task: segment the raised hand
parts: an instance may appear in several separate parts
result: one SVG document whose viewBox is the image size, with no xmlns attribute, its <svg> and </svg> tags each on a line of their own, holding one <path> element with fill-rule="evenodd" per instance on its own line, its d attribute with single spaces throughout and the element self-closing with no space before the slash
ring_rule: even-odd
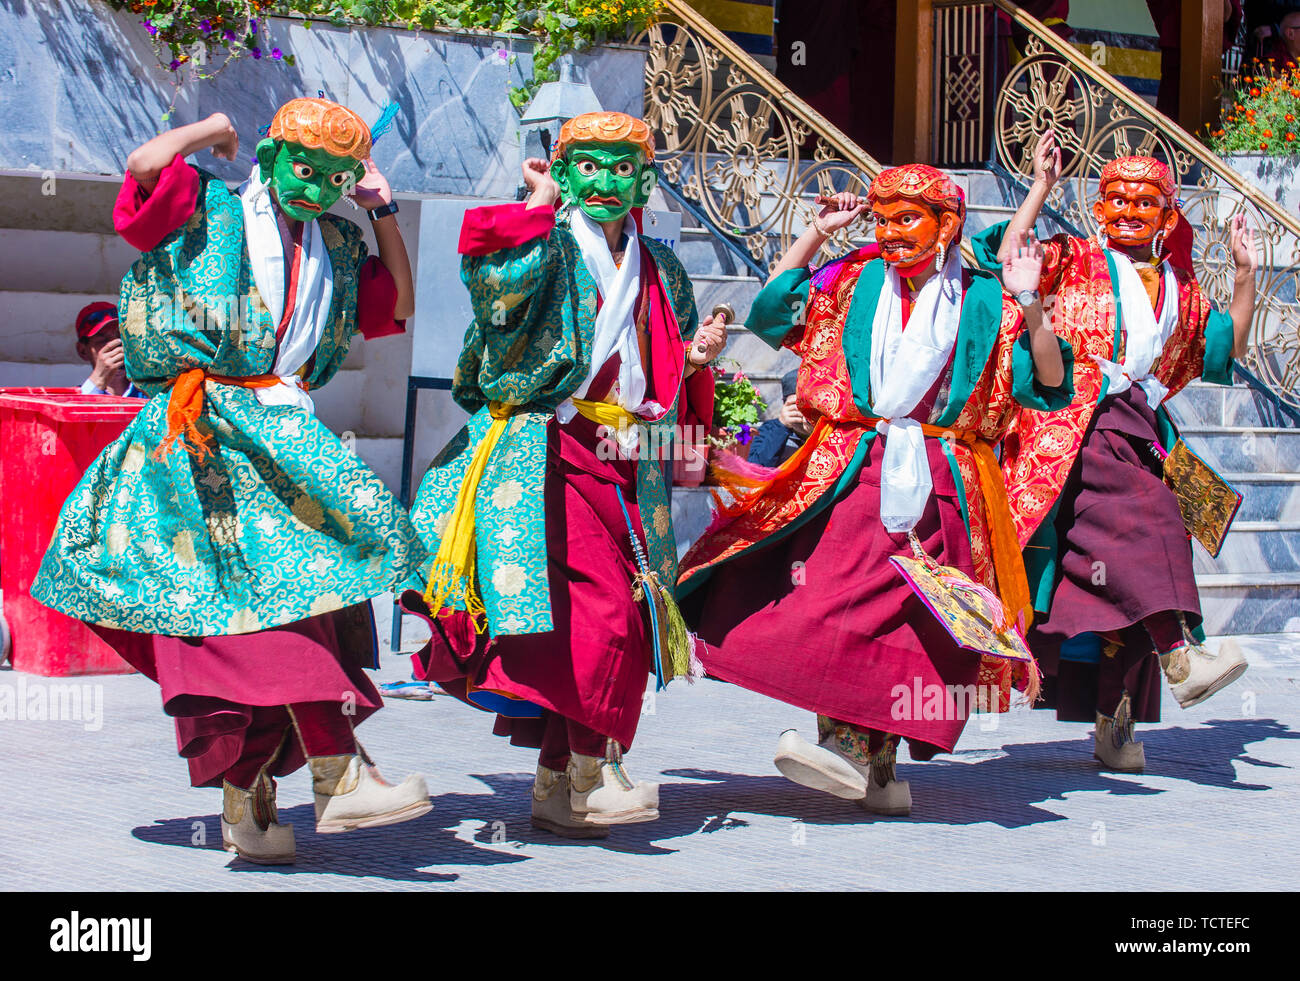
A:
<svg viewBox="0 0 1300 981">
<path fill-rule="evenodd" d="M 349 196 L 353 202 L 363 209 L 371 210 L 392 202 L 392 193 L 388 182 L 369 157 L 362 162 L 366 172 L 362 179 L 355 184 L 354 189 Z"/>
<path fill-rule="evenodd" d="M 1035 181 L 1043 184 L 1049 189 L 1055 186 L 1060 177 L 1061 169 L 1061 151 L 1056 142 L 1054 130 L 1048 129 L 1041 136 L 1035 148 L 1033 158 L 1033 173 Z"/>
<path fill-rule="evenodd" d="M 868 206 L 867 200 L 851 192 L 841 192 L 831 196 L 817 195 L 813 204 L 822 206 L 815 220 L 815 224 L 819 232 L 829 237 L 835 232 L 847 226 L 859 218 Z"/>
<path fill-rule="evenodd" d="M 550 198 L 551 203 L 560 198 L 560 188 L 558 184 L 549 174 L 550 164 L 546 160 L 539 158 L 528 158 L 523 161 L 522 172 L 524 183 L 534 199 Z"/>
<path fill-rule="evenodd" d="M 236 159 L 239 144 L 239 140 L 237 132 L 223 113 L 216 113 L 209 119 L 216 129 L 214 141 L 210 146 L 210 151 L 215 157 L 232 161 Z"/>
<path fill-rule="evenodd" d="M 688 353 L 688 362 L 698 368 L 705 366 L 719 355 L 725 346 L 727 339 L 724 319 L 710 315 L 703 320 L 696 332 Z"/>
<path fill-rule="evenodd" d="M 1002 266 L 1002 277 L 1005 289 L 1013 295 L 1025 291 L 1036 291 L 1039 285 L 1044 257 L 1043 247 L 1037 240 L 1022 233 L 1013 233 L 1010 251 L 1004 258 Z"/>
<path fill-rule="evenodd" d="M 1253 279 L 1258 267 L 1258 258 L 1255 248 L 1255 233 L 1247 224 L 1245 214 L 1237 214 L 1232 218 L 1230 237 L 1231 249 L 1237 273 L 1244 276 L 1248 275 Z"/>
</svg>

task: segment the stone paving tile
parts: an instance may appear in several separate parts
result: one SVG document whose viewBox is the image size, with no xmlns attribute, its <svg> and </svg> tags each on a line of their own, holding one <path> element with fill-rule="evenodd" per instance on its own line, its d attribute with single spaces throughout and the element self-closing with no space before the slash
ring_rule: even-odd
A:
<svg viewBox="0 0 1300 981">
<path fill-rule="evenodd" d="M 83 721 L 0 720 L 0 888 L 116 890 L 721 889 L 1295 889 L 1296 811 L 1300 797 L 1300 636 L 1242 638 L 1254 665 L 1246 677 L 1205 704 L 1183 712 L 1167 696 L 1161 725 L 1139 727 L 1150 768 L 1142 775 L 1103 774 L 1091 760 L 1090 727 L 1056 723 L 1050 713 L 1023 711 L 970 722 L 957 752 L 924 764 L 900 763 L 900 776 L 911 781 L 915 805 L 911 818 L 872 818 L 851 803 L 820 795 L 782 779 L 770 760 L 782 728 L 815 729 L 810 714 L 720 683 L 678 684 L 650 699 L 629 764 L 635 777 L 662 780 L 660 821 L 617 828 L 602 842 L 567 842 L 528 825 L 528 793 L 535 757 L 491 735 L 489 719 L 444 696 L 429 702 L 392 701 L 361 730 L 368 749 L 391 778 L 416 770 L 428 774 L 435 807 L 428 816 L 402 825 L 341 835 L 315 835 L 308 776 L 303 770 L 281 781 L 282 819 L 295 824 L 299 862 L 271 870 L 235 860 L 220 850 L 219 792 L 191 788 L 155 686 L 140 676 L 70 680 L 103 693 L 102 727 Z M 65 683 L 4 670 L 2 690 Z M 406 677 L 406 660 L 388 655 L 377 676 L 384 680 Z"/>
</svg>

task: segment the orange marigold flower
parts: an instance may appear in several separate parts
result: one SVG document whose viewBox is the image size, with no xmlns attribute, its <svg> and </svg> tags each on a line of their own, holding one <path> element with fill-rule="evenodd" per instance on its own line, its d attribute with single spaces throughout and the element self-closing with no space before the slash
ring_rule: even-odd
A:
<svg viewBox="0 0 1300 981">
<path fill-rule="evenodd" d="M 1268 143 L 1260 141 L 1259 146 L 1260 151 L 1266 151 L 1268 148 Z"/>
<path fill-rule="evenodd" d="M 1296 140 L 1296 134 L 1293 132 L 1288 132 L 1285 138 L 1287 142 L 1291 142 Z"/>
<path fill-rule="evenodd" d="M 1294 114 L 1288 112 L 1285 116 L 1285 121 L 1290 122 L 1294 122 L 1295 118 Z"/>
<path fill-rule="evenodd" d="M 1263 132 L 1263 136 L 1266 138 L 1271 138 L 1273 135 L 1271 129 L 1265 129 Z"/>
<path fill-rule="evenodd" d="M 1260 96 L 1260 90 L 1257 88 L 1252 88 L 1250 91 L 1250 95 L 1254 97 Z"/>
</svg>

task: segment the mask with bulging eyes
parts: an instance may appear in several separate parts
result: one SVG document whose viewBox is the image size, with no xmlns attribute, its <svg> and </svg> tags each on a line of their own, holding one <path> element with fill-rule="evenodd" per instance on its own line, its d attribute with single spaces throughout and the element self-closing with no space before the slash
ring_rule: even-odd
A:
<svg viewBox="0 0 1300 981">
<path fill-rule="evenodd" d="M 335 204 L 344 193 L 351 193 L 365 172 L 361 163 L 351 156 L 336 156 L 322 149 L 308 148 L 296 143 L 266 138 L 258 144 L 256 152 L 262 179 L 270 185 L 278 205 L 288 218 L 298 221 L 313 221 Z"/>
<path fill-rule="evenodd" d="M 632 208 L 645 206 L 657 180 L 656 171 L 646 165 L 644 152 L 634 143 L 590 143 L 576 144 L 570 148 L 564 158 L 555 163 L 552 172 L 566 203 L 579 208 L 595 222 L 608 222 L 622 219 Z"/>
</svg>

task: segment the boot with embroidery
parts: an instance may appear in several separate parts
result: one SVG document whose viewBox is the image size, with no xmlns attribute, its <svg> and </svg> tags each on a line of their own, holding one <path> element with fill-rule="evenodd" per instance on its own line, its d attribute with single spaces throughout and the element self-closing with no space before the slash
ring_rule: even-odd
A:
<svg viewBox="0 0 1300 981">
<path fill-rule="evenodd" d="M 867 786 L 866 795 L 859 803 L 862 808 L 873 813 L 886 816 L 909 816 L 912 804 L 909 782 L 896 780 L 896 755 L 898 743 L 894 738 L 887 738 L 882 748 L 870 757 L 870 763 L 865 774 Z"/>
<path fill-rule="evenodd" d="M 631 780 L 623 767 L 621 749 L 610 739 L 606 758 L 601 758 L 572 753 L 566 772 L 571 810 L 576 818 L 595 824 L 620 824 L 646 822 L 658 819 L 659 783 Z"/>
<path fill-rule="evenodd" d="M 1094 757 L 1107 769 L 1119 772 L 1138 773 L 1144 771 L 1145 761 L 1143 744 L 1134 740 L 1134 731 L 1129 694 L 1125 691 L 1113 717 L 1098 712 L 1094 731 Z"/>
<path fill-rule="evenodd" d="M 532 793 L 531 826 L 565 837 L 582 839 L 603 838 L 609 836 L 609 826 L 605 824 L 595 824 L 574 814 L 571 804 L 567 772 L 553 770 L 539 764 Z"/>
<path fill-rule="evenodd" d="M 1248 664 L 1238 645 L 1231 641 L 1221 642 L 1217 657 L 1188 636 L 1186 643 L 1160 656 L 1160 663 L 1174 695 L 1182 708 L 1186 709 L 1204 701 L 1240 677 L 1248 669 Z"/>
<path fill-rule="evenodd" d="M 223 781 L 223 807 L 221 821 L 223 847 L 249 862 L 266 865 L 292 864 L 296 858 L 294 834 L 292 826 L 279 824 L 276 806 L 274 781 L 262 771 L 251 789 L 238 788 L 228 781 Z"/>
<path fill-rule="evenodd" d="M 358 754 L 308 758 L 313 780 L 317 831 L 321 833 L 335 833 L 394 824 L 420 817 L 432 809 L 425 780 L 421 775 L 411 775 L 399 785 L 392 785 L 383 780 L 371 761 Z"/>
</svg>

